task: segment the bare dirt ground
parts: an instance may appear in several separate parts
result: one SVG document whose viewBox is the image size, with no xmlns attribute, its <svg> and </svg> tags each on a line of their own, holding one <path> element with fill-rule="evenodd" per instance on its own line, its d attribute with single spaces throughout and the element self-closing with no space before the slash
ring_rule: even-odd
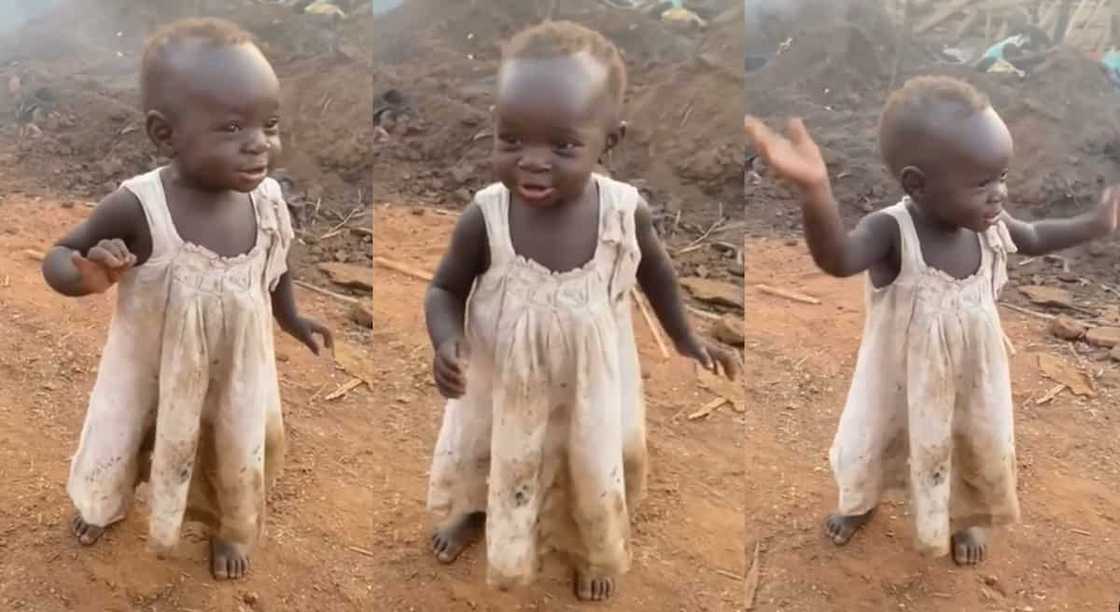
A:
<svg viewBox="0 0 1120 612">
<path fill-rule="evenodd" d="M 92 549 L 79 548 L 67 528 L 71 512 L 65 486 L 70 455 L 74 452 L 111 311 L 113 295 L 72 300 L 53 294 L 41 279 L 38 263 L 25 250 L 44 251 L 124 179 L 157 165 L 136 107 L 137 58 L 144 37 L 162 22 L 202 12 L 204 3 L 99 1 L 67 2 L 0 40 L 0 231 L 0 481 L 0 608 L 7 610 L 231 610 L 373 610 L 369 475 L 378 458 L 367 443 L 375 430 L 368 388 L 361 384 L 335 400 L 326 399 L 356 377 L 368 377 L 370 330 L 351 321 L 349 303 L 297 288 L 301 311 L 329 323 L 345 347 L 338 356 L 349 372 L 277 333 L 282 393 L 289 444 L 286 467 L 270 496 L 268 530 L 247 581 L 219 585 L 209 577 L 205 536 L 194 526 L 187 526 L 177 559 L 161 561 L 145 550 L 146 518 L 143 502 Z M 233 19 L 257 35 L 281 78 L 286 158 L 283 162 L 289 201 L 309 211 L 293 252 L 296 278 L 347 292 L 329 284 L 317 267 L 323 261 L 370 268 L 369 17 L 341 22 L 324 21 L 272 3 L 222 2 L 209 14 Z"/>
<path fill-rule="evenodd" d="M 729 611 L 742 609 L 743 539 L 742 504 L 744 415 L 725 405 L 706 418 L 691 420 L 687 418 L 716 395 L 698 386 L 695 371 L 681 358 L 662 359 L 640 317 L 636 314 L 648 409 L 651 476 L 648 492 L 633 527 L 634 567 L 623 580 L 616 600 L 605 609 L 655 611 Z M 429 528 L 425 506 L 427 472 L 444 405 L 431 380 L 431 353 L 424 326 L 422 303 L 426 282 L 388 270 L 376 268 L 374 354 L 376 385 L 373 404 L 382 433 L 369 440 L 374 456 L 386 458 L 373 468 L 375 549 L 385 560 L 384 580 L 374 580 L 376 599 L 393 610 L 573 610 L 587 607 L 577 605 L 568 574 L 559 563 L 546 564 L 545 573 L 534 587 L 522 592 L 500 593 L 485 586 L 484 546 L 471 547 L 453 566 L 439 565 L 428 549 Z M 397 202 L 376 211 L 375 236 L 376 251 L 424 271 L 434 270 L 455 221 L 453 214 Z"/>
<path fill-rule="evenodd" d="M 317 359 L 301 345 L 278 332 L 278 355 L 289 449 L 284 470 L 270 496 L 267 536 L 258 551 L 248 580 L 220 585 L 209 578 L 207 542 L 197 527 L 187 524 L 177 559 L 161 561 L 144 549 L 148 523 L 142 503 L 92 548 L 81 547 L 68 530 L 72 511 L 65 489 L 70 456 L 74 453 L 115 294 L 72 300 L 53 293 L 42 280 L 38 263 L 27 251 L 44 251 L 61 230 L 78 222 L 89 210 L 81 204 L 65 209 L 62 201 L 9 193 L 0 200 L 0 211 L 6 220 L 0 238 L 0 454 L 0 559 L 0 608 L 7 610 L 61 611 L 66 610 L 220 610 L 371 610 L 371 561 L 368 557 L 371 500 L 367 476 L 378 461 L 367 441 L 374 428 L 368 392 L 360 388 L 332 402 L 324 398 L 351 378 L 325 357 Z M 332 299 L 297 290 L 301 310 L 328 323 L 354 351 L 365 351 L 368 333 L 351 331 L 346 308 Z"/>
<path fill-rule="evenodd" d="M 1095 359 L 1085 347 L 1056 340 L 1046 332 L 1045 322 L 1004 310 L 1004 326 L 1017 351 L 1012 363 L 1022 524 L 996 532 L 988 561 L 974 569 L 957 568 L 949 559 L 928 560 L 917 555 L 912 548 L 913 531 L 904 500 L 885 504 L 871 523 L 844 548 L 837 548 L 823 536 L 823 519 L 835 506 L 835 492 L 827 455 L 849 385 L 863 324 L 863 279 L 836 280 L 817 271 L 802 242 L 758 239 L 748 242 L 748 405 L 746 514 L 748 553 L 759 547 L 760 580 L 754 610 L 793 612 L 827 610 L 998 611 L 1114 610 L 1120 596 L 1115 577 L 1120 574 L 1120 495 L 1116 487 L 1120 473 L 1114 442 L 1120 430 L 1120 371 L 1115 363 Z M 1094 378 L 1097 398 L 1078 399 L 1065 390 L 1048 403 L 1035 403 L 1056 385 L 1040 373 L 1037 357 L 1046 354 Z M 781 287 L 821 299 L 822 305 L 805 305 L 759 293 L 755 284 Z"/>
</svg>

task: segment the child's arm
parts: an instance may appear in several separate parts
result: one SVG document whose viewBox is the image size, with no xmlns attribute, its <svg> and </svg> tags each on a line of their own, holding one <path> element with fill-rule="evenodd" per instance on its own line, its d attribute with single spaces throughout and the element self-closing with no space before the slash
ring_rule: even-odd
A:
<svg viewBox="0 0 1120 612">
<path fill-rule="evenodd" d="M 765 161 L 783 178 L 795 184 L 801 191 L 803 198 L 803 219 L 807 243 L 815 263 L 828 274 L 839 277 L 848 277 L 862 272 L 890 256 L 896 225 L 888 215 L 874 213 L 862 219 L 852 232 L 845 231 L 838 207 L 833 198 L 826 166 L 819 149 L 799 119 L 791 120 L 788 129 L 788 139 L 772 131 L 757 119 L 748 116 L 745 121 L 745 132 Z"/>
<path fill-rule="evenodd" d="M 635 220 L 637 239 L 641 254 L 641 261 L 637 273 L 638 282 L 649 301 L 659 321 L 680 354 L 698 361 L 706 368 L 718 372 L 717 365 L 733 380 L 739 372 L 738 360 L 733 353 L 714 344 L 705 342 L 694 333 L 686 314 L 672 262 L 660 241 L 653 226 L 652 214 L 643 200 L 635 211 Z"/>
<path fill-rule="evenodd" d="M 323 345 L 329 350 L 333 349 L 333 336 L 329 328 L 314 320 L 300 316 L 296 305 L 290 276 L 290 272 L 285 272 L 279 279 L 276 287 L 271 294 L 271 302 L 273 315 L 281 330 L 298 340 L 305 345 L 317 356 L 320 352 L 320 347 L 314 336 L 317 334 L 323 338 Z"/>
<path fill-rule="evenodd" d="M 1053 219 L 1030 222 L 1019 221 L 1004 213 L 1003 220 L 1011 237 L 1020 253 L 1031 256 L 1043 255 L 1071 247 L 1112 233 L 1117 227 L 1118 206 L 1120 206 L 1120 190 L 1114 187 L 1105 190 L 1097 207 L 1078 216 L 1066 219 Z"/>
<path fill-rule="evenodd" d="M 151 255 L 152 244 L 149 227 L 140 202 L 132 192 L 122 188 L 108 196 L 94 209 L 90 216 L 52 246 L 43 259 L 42 270 L 45 281 L 56 291 L 66 296 L 77 297 L 107 291 L 128 268 L 144 264 Z"/>
<path fill-rule="evenodd" d="M 480 208 L 472 204 L 462 214 L 453 232 L 450 245 L 441 262 L 427 291 L 425 301 L 425 317 L 430 339 L 436 354 L 433 368 L 435 380 L 441 394 L 449 398 L 461 397 L 466 389 L 465 363 L 469 349 L 465 340 L 465 313 L 467 300 L 475 279 L 486 271 L 488 264 L 488 243 L 484 217 Z"/>
</svg>

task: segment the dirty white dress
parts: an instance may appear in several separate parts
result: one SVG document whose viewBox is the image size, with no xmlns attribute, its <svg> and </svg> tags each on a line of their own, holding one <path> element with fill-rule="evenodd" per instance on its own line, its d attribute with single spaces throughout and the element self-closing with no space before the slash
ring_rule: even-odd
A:
<svg viewBox="0 0 1120 612">
<path fill-rule="evenodd" d="M 68 483 L 68 493 L 85 522 L 102 527 L 123 519 L 139 480 L 150 479 L 150 548 L 163 553 L 176 545 L 185 514 L 210 526 L 222 540 L 253 546 L 263 526 L 266 487 L 282 461 L 283 430 L 272 334 L 271 291 L 286 270 L 286 255 L 294 234 L 278 183 L 268 178 L 250 195 L 256 214 L 257 244 L 246 254 L 228 259 L 181 239 L 173 225 L 158 169 L 123 183 L 140 201 L 151 232 L 153 253 L 145 263 L 128 271 L 119 281 L 116 306 Z"/>
<path fill-rule="evenodd" d="M 514 252 L 508 227 L 509 191 L 498 183 L 478 193 L 474 201 L 484 215 L 492 264 L 477 281 L 468 302 L 467 336 L 470 347 L 466 395 L 447 402 L 430 475 L 428 508 L 444 524 L 471 512 L 485 512 L 489 584 L 501 588 L 531 582 L 545 553 L 556 552 L 581 571 L 601 577 L 624 573 L 629 567 L 629 514 L 636 506 L 645 484 L 646 449 L 641 378 L 631 319 L 629 291 L 635 284 L 640 256 L 633 217 L 640 198 L 635 187 L 596 174 L 600 207 L 599 240 L 594 257 L 580 268 L 558 274 Z"/>
<path fill-rule="evenodd" d="M 884 288 L 875 288 L 867 278 L 867 317 L 852 384 L 829 457 L 839 490 L 839 514 L 858 515 L 875 508 L 883 492 L 908 485 L 919 551 L 938 557 L 949 553 L 951 533 L 969 527 L 995 526 L 1019 520 L 1009 363 L 995 300 L 1006 281 L 1007 254 L 1016 250 L 1005 225 L 1001 221 L 978 236 L 983 254 L 977 273 L 961 281 L 926 264 L 906 201 L 884 210 L 898 221 L 901 240 L 901 269 L 897 278 Z"/>
</svg>

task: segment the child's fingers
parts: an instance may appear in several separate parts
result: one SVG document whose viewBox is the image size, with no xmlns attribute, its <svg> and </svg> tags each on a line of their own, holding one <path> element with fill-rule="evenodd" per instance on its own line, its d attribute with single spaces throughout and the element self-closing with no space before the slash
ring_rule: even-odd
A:
<svg viewBox="0 0 1120 612">
<path fill-rule="evenodd" d="M 798 117 L 788 119 L 786 129 L 788 138 L 795 143 L 799 143 L 809 139 L 809 137 L 807 129 L 802 118 Z"/>
<path fill-rule="evenodd" d="M 88 261 L 96 263 L 109 268 L 118 268 L 123 266 L 123 261 L 103 246 L 98 246 L 89 250 L 86 258 Z"/>
<path fill-rule="evenodd" d="M 736 380 L 741 372 L 741 365 L 737 356 L 729 352 L 724 351 L 720 356 L 720 360 L 725 374 L 732 381 Z"/>
<path fill-rule="evenodd" d="M 775 133 L 763 122 L 751 116 L 747 116 L 744 120 L 744 129 L 746 134 L 755 146 L 761 149 L 764 149 L 779 136 Z"/>
<path fill-rule="evenodd" d="M 465 386 L 465 377 L 461 369 L 457 363 L 450 363 L 442 359 L 438 359 L 436 365 L 435 372 L 437 379 L 441 379 L 448 385 L 457 388 Z"/>
<path fill-rule="evenodd" d="M 465 390 L 465 385 L 462 380 L 455 376 L 450 372 L 437 368 L 435 372 L 435 378 L 436 384 L 440 391 L 445 397 L 452 398 L 457 398 L 462 396 Z"/>
<path fill-rule="evenodd" d="M 333 334 L 329 328 L 322 324 L 315 322 L 314 325 L 314 332 L 318 333 L 323 339 L 324 346 L 329 350 L 333 350 L 334 346 Z"/>
</svg>

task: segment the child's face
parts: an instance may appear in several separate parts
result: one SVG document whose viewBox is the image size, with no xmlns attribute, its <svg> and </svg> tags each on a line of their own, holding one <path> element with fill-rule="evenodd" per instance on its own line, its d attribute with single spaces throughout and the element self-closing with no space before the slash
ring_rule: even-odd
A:
<svg viewBox="0 0 1120 612">
<path fill-rule="evenodd" d="M 516 59 L 505 62 L 500 71 L 495 114 L 495 132 L 493 165 L 496 176 L 511 192 L 516 201 L 528 206 L 545 207 L 577 201 L 584 192 L 597 160 L 619 137 L 617 110 L 608 93 L 607 68 L 587 54 L 544 59 Z"/>
<path fill-rule="evenodd" d="M 945 224 L 981 232 L 992 226 L 1000 216 L 1007 198 L 1007 175 L 1013 151 L 1013 143 L 1009 130 L 994 109 L 989 107 L 966 118 L 942 122 L 930 144 L 936 151 L 934 158 L 942 160 L 927 171 L 918 202 L 927 211 Z"/>
<path fill-rule="evenodd" d="M 234 47 L 199 49 L 184 52 L 182 61 L 191 64 L 181 66 L 167 83 L 179 85 L 182 98 L 171 118 L 170 145 L 180 170 L 200 186 L 207 189 L 249 192 L 257 187 L 281 152 L 279 132 L 279 83 L 270 65 L 254 45 L 241 45 Z"/>
</svg>

